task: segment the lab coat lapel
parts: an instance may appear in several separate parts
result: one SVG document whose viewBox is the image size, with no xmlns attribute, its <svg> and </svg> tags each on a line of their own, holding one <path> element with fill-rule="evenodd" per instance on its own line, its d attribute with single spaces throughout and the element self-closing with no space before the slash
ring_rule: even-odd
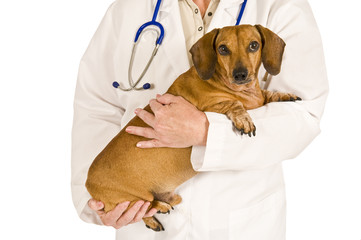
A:
<svg viewBox="0 0 361 240">
<path fill-rule="evenodd" d="M 164 39 L 162 44 L 159 49 L 160 54 L 165 54 L 168 60 L 175 72 L 177 76 L 189 69 L 190 66 L 188 61 L 187 52 L 183 30 L 179 8 L 178 1 L 172 0 L 163 0 L 160 9 L 159 15 L 157 19 L 163 26 L 165 31 Z M 154 0 L 154 7 L 156 3 Z M 166 62 L 163 64 L 167 64 Z"/>
<path fill-rule="evenodd" d="M 209 27 L 208 32 L 215 28 L 221 28 L 227 26 L 232 26 L 236 24 L 236 22 L 241 6 L 241 4 L 245 1 L 241 0 L 221 0 L 213 17 Z M 243 17 L 241 22 L 240 24 L 244 23 L 243 19 L 245 18 Z"/>
</svg>

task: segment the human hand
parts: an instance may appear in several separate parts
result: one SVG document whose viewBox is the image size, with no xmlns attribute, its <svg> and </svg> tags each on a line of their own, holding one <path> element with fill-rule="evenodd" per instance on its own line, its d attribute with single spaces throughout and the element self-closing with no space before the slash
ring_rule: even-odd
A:
<svg viewBox="0 0 361 240">
<path fill-rule="evenodd" d="M 159 95 L 159 93 L 155 99 L 150 100 L 149 104 L 154 114 L 154 115 L 144 110 L 139 108 L 135 110 L 136 115 L 142 119 L 146 123 L 151 127 L 147 128 L 132 126 L 126 127 L 126 132 L 151 139 L 152 140 L 138 142 L 137 147 L 143 148 L 164 147 L 183 148 L 198 145 L 206 145 L 207 136 L 209 123 L 205 113 L 201 112 L 197 108 L 180 96 L 176 96 L 169 94 Z"/>
<path fill-rule="evenodd" d="M 154 207 L 147 212 L 150 202 L 139 201 L 134 204 L 130 209 L 126 210 L 130 203 L 129 201 L 127 202 L 120 203 L 112 210 L 106 213 L 102 209 L 104 208 L 104 204 L 101 202 L 93 199 L 88 200 L 88 206 L 98 214 L 103 224 L 107 226 L 111 226 L 118 229 L 129 224 L 141 221 L 145 217 L 151 217 L 158 211 Z"/>
</svg>

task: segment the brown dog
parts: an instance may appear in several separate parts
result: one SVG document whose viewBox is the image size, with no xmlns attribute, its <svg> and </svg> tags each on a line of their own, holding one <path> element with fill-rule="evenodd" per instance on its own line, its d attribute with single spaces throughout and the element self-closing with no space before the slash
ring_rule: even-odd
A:
<svg viewBox="0 0 361 240">
<path fill-rule="evenodd" d="M 177 78 L 167 92 L 171 94 L 181 96 L 190 102 L 202 111 L 208 111 L 226 114 L 233 122 L 234 130 L 242 134 L 255 135 L 256 128 L 246 110 L 260 107 L 269 102 L 278 101 L 291 101 L 300 100 L 297 95 L 271 92 L 260 89 L 257 76 L 260 65 L 263 64 L 268 73 L 276 76 L 280 71 L 282 57 L 285 44 L 282 39 L 269 30 L 259 25 L 254 26 L 242 25 L 213 30 L 200 39 L 191 49 L 194 66 Z M 191 148 L 176 149 L 166 148 L 140 149 L 136 147 L 136 143 L 146 139 L 126 133 L 124 127 L 95 159 L 89 170 L 86 186 L 92 197 L 103 202 L 105 206 L 105 212 L 110 211 L 120 202 L 131 201 L 129 208 L 138 200 L 142 200 L 152 202 L 149 208 L 156 208 L 161 213 L 169 213 L 173 206 L 181 202 L 181 196 L 174 194 L 174 190 L 184 182 L 197 174 L 193 169 L 190 160 Z M 147 227 L 157 231 L 165 230 L 162 225 L 155 217 L 143 218 Z M 148 127 L 143 121 L 136 116 L 126 126 Z M 151 113 L 149 105 L 144 108 Z"/>
</svg>

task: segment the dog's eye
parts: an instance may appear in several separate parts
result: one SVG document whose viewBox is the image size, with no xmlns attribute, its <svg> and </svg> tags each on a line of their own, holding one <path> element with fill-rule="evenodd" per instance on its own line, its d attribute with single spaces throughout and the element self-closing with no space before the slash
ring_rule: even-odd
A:
<svg viewBox="0 0 361 240">
<path fill-rule="evenodd" d="M 249 46 L 249 51 L 252 52 L 256 52 L 259 48 L 259 43 L 256 41 L 252 41 Z"/>
<path fill-rule="evenodd" d="M 218 49 L 220 54 L 223 55 L 228 55 L 230 52 L 228 48 L 224 45 L 220 45 Z"/>
</svg>

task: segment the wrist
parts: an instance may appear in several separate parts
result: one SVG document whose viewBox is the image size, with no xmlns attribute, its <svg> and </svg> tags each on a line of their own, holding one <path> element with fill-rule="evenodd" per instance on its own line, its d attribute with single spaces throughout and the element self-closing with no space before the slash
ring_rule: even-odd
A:
<svg viewBox="0 0 361 240">
<path fill-rule="evenodd" d="M 203 112 L 201 112 L 200 122 L 200 126 L 199 139 L 198 143 L 194 145 L 202 146 L 206 146 L 208 133 L 209 123 L 208 119 L 205 113 Z"/>
</svg>

